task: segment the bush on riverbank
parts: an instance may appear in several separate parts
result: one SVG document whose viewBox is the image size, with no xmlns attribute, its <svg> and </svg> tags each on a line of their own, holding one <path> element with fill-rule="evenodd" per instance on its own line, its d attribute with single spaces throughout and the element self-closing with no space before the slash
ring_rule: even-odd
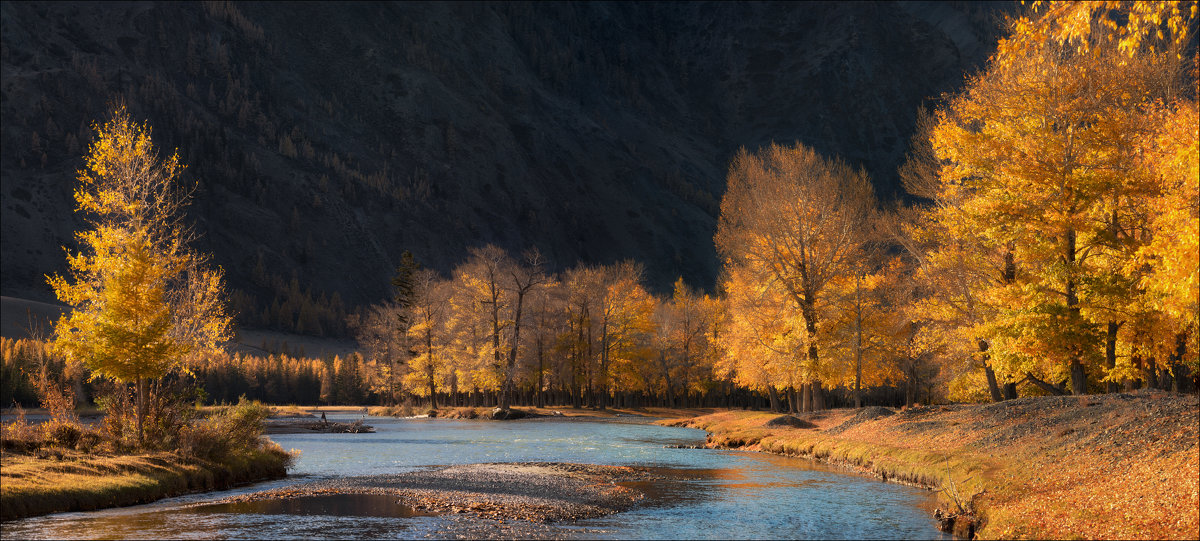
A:
<svg viewBox="0 0 1200 541">
<path fill-rule="evenodd" d="M 56 415 L 42 424 L 29 424 L 21 413 L 16 421 L 0 426 L 0 515 L 4 520 L 63 511 L 86 510 L 142 503 L 191 491 L 221 489 L 246 482 L 283 477 L 295 457 L 261 435 L 269 410 L 261 404 L 244 400 L 237 405 L 215 412 L 207 418 L 191 417 L 174 425 L 175 432 L 170 439 L 161 438 L 153 441 L 153 446 L 139 450 L 130 448 L 126 423 L 113 413 L 98 425 L 86 425 L 71 417 Z"/>
<path fill-rule="evenodd" d="M 750 412 L 728 412 L 664 423 L 710 431 L 709 446 L 755 450 L 818 459 L 881 477 L 938 489 L 945 506 L 956 512 L 956 500 L 976 515 L 978 536 L 988 538 L 1197 538 L 1200 533 L 1200 490 L 1195 481 L 1200 474 L 1200 404 L 1195 396 L 1159 393 L 1027 398 L 989 404 L 912 408 L 889 415 L 861 415 L 861 410 L 835 410 L 799 415 L 817 427 L 810 429 L 763 426 L 776 415 Z"/>
<path fill-rule="evenodd" d="M 384 417 L 386 416 L 395 417 L 412 417 L 416 415 L 416 410 L 410 405 L 406 404 L 395 406 L 377 406 L 368 408 L 368 415 Z"/>
<path fill-rule="evenodd" d="M 62 448 L 46 448 L 30 453 L 5 452 L 0 460 L 0 519 L 8 520 L 57 512 L 80 511 L 139 504 L 190 492 L 226 489 L 240 484 L 284 477 L 291 456 L 274 444 L 266 447 L 230 455 L 218 462 L 167 452 L 109 456 L 80 452 Z"/>
</svg>

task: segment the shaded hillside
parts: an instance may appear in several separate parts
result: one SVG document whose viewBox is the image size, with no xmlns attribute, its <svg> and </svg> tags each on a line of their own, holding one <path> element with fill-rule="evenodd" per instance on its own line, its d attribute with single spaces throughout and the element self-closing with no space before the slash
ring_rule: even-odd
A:
<svg viewBox="0 0 1200 541">
<path fill-rule="evenodd" d="M 109 100 L 123 97 L 136 117 L 148 119 L 161 146 L 178 149 L 191 177 L 201 182 L 191 214 L 204 236 L 203 245 L 226 270 L 247 323 L 336 335 L 345 307 L 382 299 L 399 253 L 411 249 L 424 264 L 446 271 L 462 260 L 468 246 L 492 242 L 515 251 L 536 244 L 558 267 L 631 258 L 645 262 L 652 286 L 665 291 L 678 274 L 699 287 L 712 288 L 718 267 L 712 240 L 727 160 L 739 146 L 798 140 L 866 167 L 883 195 L 896 192 L 895 169 L 903 156 L 918 104 L 960 84 L 964 73 L 983 62 L 995 39 L 995 5 L 924 3 L 888 4 L 652 4 L 646 3 L 476 4 L 92 4 L 6 2 L 1 6 L 2 128 L 2 290 L 5 295 L 52 301 L 42 275 L 64 269 L 62 253 L 79 221 L 70 216 L 73 179 L 90 137 L 89 123 L 104 116 Z"/>
</svg>

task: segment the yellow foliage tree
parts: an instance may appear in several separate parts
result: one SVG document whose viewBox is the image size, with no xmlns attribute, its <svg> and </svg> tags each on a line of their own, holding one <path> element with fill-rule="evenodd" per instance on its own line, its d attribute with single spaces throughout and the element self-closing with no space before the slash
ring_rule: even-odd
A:
<svg viewBox="0 0 1200 541">
<path fill-rule="evenodd" d="M 183 224 L 183 211 L 191 193 L 178 184 L 183 169 L 176 154 L 161 160 L 153 144 L 149 126 L 134 124 L 123 106 L 113 112 L 111 120 L 95 129 L 97 138 L 91 146 L 75 192 L 77 211 L 86 215 L 93 228 L 76 234 L 83 250 L 68 254 L 70 277 L 54 276 L 47 277 L 58 298 L 74 308 L 56 322 L 55 347 L 65 356 L 90 368 L 94 376 L 137 385 L 139 445 L 144 443 L 143 432 L 150 382 L 178 368 L 186 370 L 189 359 L 220 350 L 219 345 L 229 339 L 232 321 L 226 310 L 222 272 L 205 268 L 205 258 L 188 248 L 191 230 Z"/>
<path fill-rule="evenodd" d="M 960 380 L 984 382 L 993 401 L 1016 397 L 1016 383 L 1010 374 L 996 374 L 990 361 L 990 342 L 985 326 L 996 316 L 996 307 L 989 304 L 987 292 L 992 288 L 1003 287 L 1015 281 L 1015 263 L 1010 245 L 997 246 L 971 226 L 970 216 L 963 213 L 962 198 L 971 195 L 943 184 L 945 178 L 939 174 L 940 164 L 930 140 L 938 119 L 922 107 L 918 112 L 917 132 L 912 136 L 910 153 L 899 171 L 905 190 L 924 200 L 913 208 L 899 209 L 882 220 L 889 237 L 913 260 L 914 268 L 911 276 L 920 292 L 907 308 L 914 316 L 947 336 L 947 355 L 959 357 L 958 369 Z M 974 378 L 974 371 L 981 371 L 982 378 Z"/>
<path fill-rule="evenodd" d="M 728 266 L 724 284 L 727 319 L 724 331 L 716 338 L 722 355 L 715 363 L 715 372 L 720 377 L 733 379 L 737 384 L 767 394 L 773 411 L 781 411 L 779 391 L 789 392 L 802 382 L 799 378 L 804 369 L 805 341 L 804 323 L 792 303 L 775 283 L 772 275 L 753 264 Z"/>
<path fill-rule="evenodd" d="M 820 327 L 823 323 L 822 315 L 831 303 L 828 285 L 840 276 L 850 276 L 848 268 L 855 259 L 863 241 L 862 228 L 874 203 L 873 190 L 864 172 L 854 170 L 840 160 L 827 160 L 810 148 L 798 143 L 790 147 L 773 144 L 755 153 L 741 150 L 732 162 L 727 178 L 727 190 L 722 202 L 715 241 L 728 269 L 742 267 L 757 275 L 755 279 L 776 288 L 790 305 L 788 312 L 796 314 L 803 322 L 804 359 L 800 369 L 794 372 L 795 384 L 805 386 L 805 408 L 823 409 L 822 380 L 829 368 L 820 356 Z M 731 318 L 743 317 L 736 311 L 731 311 Z M 762 298 L 774 300 L 776 296 L 768 295 Z"/>
<path fill-rule="evenodd" d="M 1146 156 L 1149 167 L 1154 174 L 1156 193 L 1146 202 L 1149 212 L 1152 238 L 1138 253 L 1130 265 L 1147 266 L 1151 269 L 1144 276 L 1142 284 L 1148 293 L 1148 304 L 1163 315 L 1177 336 L 1176 340 L 1163 341 L 1175 350 L 1185 339 L 1183 352 L 1174 352 L 1195 371 L 1200 369 L 1200 333 L 1197 328 L 1200 323 L 1200 164 L 1200 108 L 1195 100 L 1181 100 L 1157 114 L 1159 130 L 1148 146 Z"/>
<path fill-rule="evenodd" d="M 991 290 L 990 304 L 1001 308 L 990 326 L 998 348 L 992 354 L 1008 373 L 1042 373 L 1057 379 L 1071 379 L 1073 393 L 1086 393 L 1088 365 L 1100 364 L 1101 327 L 1128 311 L 1124 303 L 1137 294 L 1129 289 L 1134 277 L 1116 275 L 1136 243 L 1137 202 L 1148 194 L 1144 171 L 1138 167 L 1136 140 L 1148 132 L 1147 111 L 1158 97 L 1170 95 L 1178 54 L 1136 36 L 1155 21 L 1170 28 L 1187 28 L 1170 13 L 1148 14 L 1154 7 L 1137 3 L 1116 3 L 1127 15 L 1128 24 L 1118 24 L 1106 10 L 1049 3 L 1041 15 L 1018 18 L 985 71 L 969 80 L 966 90 L 942 111 L 933 138 L 938 157 L 949 164 L 941 169 L 947 200 L 958 201 L 964 229 L 983 237 L 992 251 L 1011 247 L 1018 266 L 1014 282 Z"/>
<path fill-rule="evenodd" d="M 417 354 L 408 360 L 409 371 L 403 378 L 404 385 L 416 395 L 429 397 L 431 408 L 437 409 L 436 395 L 439 384 L 444 384 L 450 369 L 444 353 L 448 340 L 447 321 L 450 316 L 447 305 L 450 295 L 451 284 L 438 276 L 436 272 L 428 269 L 420 269 L 413 274 L 412 300 L 407 310 L 411 324 L 407 332 Z"/>
<path fill-rule="evenodd" d="M 599 408 L 605 409 L 611 393 L 611 380 L 635 372 L 642 359 L 638 353 L 639 338 L 649 333 L 652 328 L 651 316 L 655 306 L 655 300 L 641 284 L 643 272 L 641 265 L 626 261 L 598 268 L 597 280 L 593 282 L 593 295 L 595 311 L 592 315 L 598 341 L 595 350 L 599 372 Z"/>
</svg>

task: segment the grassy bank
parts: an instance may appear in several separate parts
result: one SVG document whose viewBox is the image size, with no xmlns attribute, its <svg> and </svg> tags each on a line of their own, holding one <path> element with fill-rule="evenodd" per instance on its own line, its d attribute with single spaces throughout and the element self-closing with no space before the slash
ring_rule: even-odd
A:
<svg viewBox="0 0 1200 541">
<path fill-rule="evenodd" d="M 91 423 L 83 423 L 69 410 L 60 410 L 40 422 L 28 423 L 24 412 L 19 412 L 15 420 L 0 425 L 0 519 L 6 520 L 57 512 L 89 510 L 142 503 L 188 492 L 223 489 L 250 482 L 284 477 L 295 456 L 262 436 L 269 408 L 257 403 L 246 401 L 200 416 L 187 404 L 166 411 L 140 439 L 132 428 L 133 421 L 119 409 Z"/>
<path fill-rule="evenodd" d="M 922 407 L 898 412 L 881 408 L 816 412 L 778 421 L 779 415 L 754 412 L 727 412 L 663 423 L 709 430 L 709 446 L 762 451 L 817 459 L 890 480 L 937 489 L 944 508 L 956 513 L 959 505 L 971 513 L 976 536 L 986 538 L 1197 538 L 1200 533 L 1200 507 L 1198 427 L 1200 410 L 1196 396 L 1155 394 L 1028 398 L 992 404 Z"/>
<path fill-rule="evenodd" d="M 81 511 L 138 504 L 191 492 L 226 489 L 240 484 L 285 477 L 289 456 L 277 447 L 229 457 L 223 463 L 166 452 L 131 455 L 116 455 L 106 456 L 61 449 L 40 450 L 32 453 L 22 453 L 6 450 L 0 458 L 0 517 L 4 520 L 69 511 Z"/>
<path fill-rule="evenodd" d="M 579 418 L 609 418 L 621 416 L 653 417 L 658 418 L 677 418 L 692 417 L 711 414 L 718 410 L 714 408 L 665 408 L 655 407 L 634 409 L 618 408 L 608 408 L 604 410 L 589 408 L 574 408 L 569 405 L 540 407 L 520 406 L 512 408 L 533 416 Z M 368 416 L 410 417 L 422 415 L 445 419 L 467 419 L 486 418 L 494 407 L 443 407 L 432 411 L 427 407 L 399 406 L 375 406 L 368 408 Z"/>
</svg>

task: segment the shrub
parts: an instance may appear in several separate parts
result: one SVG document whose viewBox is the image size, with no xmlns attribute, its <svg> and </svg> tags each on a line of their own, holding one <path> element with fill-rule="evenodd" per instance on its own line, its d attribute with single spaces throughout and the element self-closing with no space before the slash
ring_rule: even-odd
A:
<svg viewBox="0 0 1200 541">
<path fill-rule="evenodd" d="M 218 462 L 227 462 L 236 457 L 255 457 L 263 454 L 274 455 L 284 459 L 285 466 L 292 462 L 292 455 L 284 451 L 275 443 L 262 438 L 263 424 L 271 410 L 257 401 L 249 401 L 243 397 L 237 405 L 226 408 L 214 414 L 206 420 L 200 420 L 181 427 L 177 441 L 179 452 L 185 455 Z"/>
<path fill-rule="evenodd" d="M 45 423 L 41 426 L 44 440 L 48 443 L 68 448 L 75 448 L 84 432 L 77 424 L 66 422 L 59 420 L 52 420 Z"/>
<path fill-rule="evenodd" d="M 0 448 L 21 451 L 25 451 L 36 448 L 40 445 L 40 436 L 36 425 L 32 425 L 27 422 L 24 409 L 17 406 L 17 418 L 9 423 L 0 424 Z"/>
<path fill-rule="evenodd" d="M 161 380 L 153 385 L 147 405 L 147 412 L 143 433 L 144 441 L 140 446 L 137 440 L 137 409 L 132 386 L 109 382 L 102 387 L 96 402 L 107 412 L 100 429 L 101 436 L 113 452 L 125 452 L 140 448 L 150 450 L 172 450 L 180 445 L 178 440 L 187 426 L 193 424 L 197 416 L 195 405 L 197 395 L 200 391 L 189 381 L 174 378 L 166 380 Z"/>
</svg>

